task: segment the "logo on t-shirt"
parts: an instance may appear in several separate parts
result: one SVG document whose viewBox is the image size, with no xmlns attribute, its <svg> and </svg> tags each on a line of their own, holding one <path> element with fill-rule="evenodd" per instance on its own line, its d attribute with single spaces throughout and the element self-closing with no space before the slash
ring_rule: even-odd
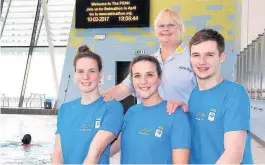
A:
<svg viewBox="0 0 265 165">
<path fill-rule="evenodd" d="M 214 121 L 215 119 L 216 109 L 212 108 L 211 107 L 208 117 L 209 122 L 210 121 Z"/>
<path fill-rule="evenodd" d="M 101 119 L 100 118 L 96 118 L 95 124 L 95 128 L 99 128 L 100 127 Z"/>
<path fill-rule="evenodd" d="M 206 116 L 206 114 L 201 112 L 197 112 L 199 113 L 196 113 L 195 119 L 198 120 L 205 120 Z"/>
<path fill-rule="evenodd" d="M 153 130 L 151 129 L 145 128 L 143 128 L 139 130 L 141 131 L 137 132 L 142 135 L 149 135 L 147 136 L 152 135 L 153 135 Z"/>
<path fill-rule="evenodd" d="M 82 125 L 81 125 L 79 129 L 79 131 L 84 132 L 91 131 L 92 127 L 93 129 L 93 124 L 87 123 Z"/>
<path fill-rule="evenodd" d="M 155 134 L 155 136 L 160 138 L 162 136 L 163 132 L 163 126 L 159 126 L 156 131 Z"/>
</svg>

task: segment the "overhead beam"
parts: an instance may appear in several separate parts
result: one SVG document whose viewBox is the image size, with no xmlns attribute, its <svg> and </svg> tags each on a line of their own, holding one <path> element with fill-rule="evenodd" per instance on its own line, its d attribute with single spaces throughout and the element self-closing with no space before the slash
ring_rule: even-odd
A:
<svg viewBox="0 0 265 165">
<path fill-rule="evenodd" d="M 38 0 L 37 5 L 37 6 L 33 28 L 31 38 L 29 49 L 28 55 L 27 57 L 27 61 L 25 70 L 24 75 L 22 87 L 19 100 L 19 104 L 18 107 L 22 107 L 23 105 L 23 104 L 25 93 L 26 88 L 28 79 L 29 72 L 32 58 L 33 51 L 35 42 L 37 29 L 38 25 L 39 17 L 40 17 L 41 5 L 41 0 Z"/>
<path fill-rule="evenodd" d="M 48 10 L 47 4 L 45 0 L 41 0 L 43 9 L 44 21 L 46 29 L 47 39 L 49 47 L 49 51 L 51 62 L 53 74 L 54 86 L 54 87 L 56 91 L 56 98 L 57 100 L 57 96 L 59 91 L 59 86 L 57 74 L 55 63 L 54 52 L 54 48 L 52 35 L 49 21 Z"/>
<path fill-rule="evenodd" d="M 8 0 L 7 3 L 8 3 L 7 10 L 3 19 L 2 18 L 3 21 L 0 33 L 0 38 L 2 38 L 3 31 L 5 26 L 6 21 L 9 11 L 11 3 L 11 0 Z M 0 5 L 4 5 L 3 4 L 2 0 L 1 0 L 2 4 Z M 1 8 L 1 12 L 2 14 L 2 10 Z M 1 7 L 2 9 L 2 6 Z"/>
</svg>

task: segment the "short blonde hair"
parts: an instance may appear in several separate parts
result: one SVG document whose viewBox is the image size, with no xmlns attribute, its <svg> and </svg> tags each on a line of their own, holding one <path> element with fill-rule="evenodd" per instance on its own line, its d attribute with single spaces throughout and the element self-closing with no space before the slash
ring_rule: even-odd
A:
<svg viewBox="0 0 265 165">
<path fill-rule="evenodd" d="M 173 22 L 177 23 L 177 24 L 179 27 L 181 32 L 184 32 L 184 25 L 182 20 L 179 14 L 175 11 L 171 9 L 167 8 L 164 9 L 158 13 L 156 17 L 154 22 L 154 26 L 156 27 L 159 21 L 166 17 L 172 19 Z"/>
</svg>

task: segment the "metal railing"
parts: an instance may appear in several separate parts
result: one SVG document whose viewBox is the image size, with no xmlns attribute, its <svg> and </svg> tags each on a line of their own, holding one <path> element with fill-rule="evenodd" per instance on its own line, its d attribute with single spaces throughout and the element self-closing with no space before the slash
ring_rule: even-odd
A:
<svg viewBox="0 0 265 165">
<path fill-rule="evenodd" d="M 1 99 L 1 107 L 9 107 L 9 98 L 4 95 L 6 94 L 2 94 Z"/>
<path fill-rule="evenodd" d="M 31 93 L 29 96 L 24 98 L 23 106 L 21 107 L 30 108 L 44 108 L 45 96 L 45 94 Z M 19 97 L 9 97 L 4 94 L 2 94 L 0 100 L 1 98 L 1 107 L 18 107 L 19 99 Z"/>
<path fill-rule="evenodd" d="M 258 37 L 242 51 L 237 55 L 237 71 L 236 69 L 237 75 L 237 82 L 243 84 L 246 89 L 251 99 L 261 100 L 265 100 L 265 28 L 263 33 L 258 35 Z"/>
</svg>

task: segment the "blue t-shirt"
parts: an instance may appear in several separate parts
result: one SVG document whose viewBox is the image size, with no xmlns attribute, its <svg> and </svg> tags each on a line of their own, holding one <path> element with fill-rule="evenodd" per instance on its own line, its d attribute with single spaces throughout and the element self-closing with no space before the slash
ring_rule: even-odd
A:
<svg viewBox="0 0 265 165">
<path fill-rule="evenodd" d="M 94 137 L 99 130 L 103 130 L 108 131 L 112 133 L 117 136 L 121 129 L 123 122 L 123 107 L 119 102 L 115 101 L 108 102 L 104 102 L 102 97 L 101 97 L 89 105 L 81 105 L 81 99 L 79 99 L 66 103 L 62 105 L 59 111 L 57 123 L 57 134 L 60 134 L 62 151 L 63 155 L 64 164 L 82 164 L 84 161 L 88 153 L 90 145 Z M 109 164 L 109 153 L 110 147 L 109 144 L 102 154 L 99 161 L 100 164 Z"/>
<path fill-rule="evenodd" d="M 124 124 L 122 129 L 121 140 L 121 164 L 172 164 L 172 150 L 175 149 L 186 148 L 190 149 L 190 127 L 187 114 L 185 114 L 181 108 L 178 108 L 174 114 L 168 115 L 166 111 L 166 106 L 167 102 L 165 101 L 153 106 L 147 107 L 140 104 L 131 107 L 126 114 L 124 120 Z"/>
<path fill-rule="evenodd" d="M 214 164 L 224 152 L 224 135 L 226 132 L 233 131 L 243 130 L 247 131 L 247 137 L 243 159 L 242 164 L 251 164 L 253 163 L 251 151 L 250 123 L 250 102 L 247 93 L 242 85 L 231 82 L 227 80 L 223 80 L 220 84 L 208 90 L 200 91 L 198 87 L 195 88 L 192 93 L 188 104 L 189 110 L 189 117 L 191 125 L 192 142 L 191 149 L 190 164 Z"/>
</svg>

